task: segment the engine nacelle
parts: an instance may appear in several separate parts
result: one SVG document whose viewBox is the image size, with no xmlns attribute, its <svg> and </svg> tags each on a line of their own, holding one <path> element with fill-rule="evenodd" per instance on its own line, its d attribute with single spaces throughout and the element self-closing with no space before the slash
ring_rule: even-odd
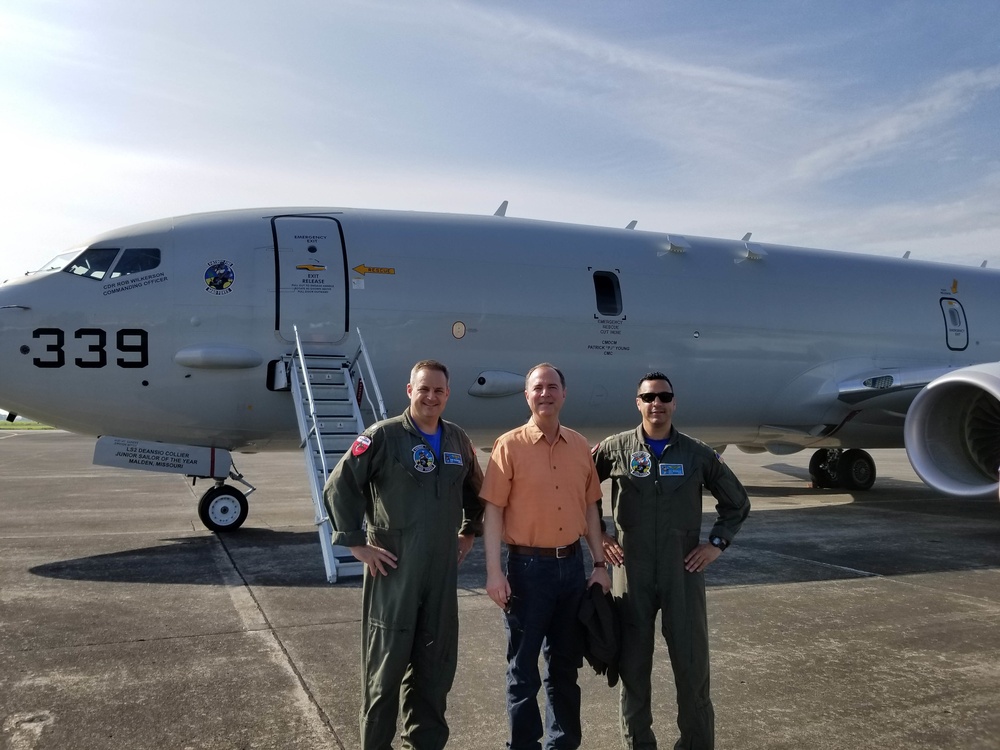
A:
<svg viewBox="0 0 1000 750">
<path fill-rule="evenodd" d="M 934 489 L 955 497 L 998 497 L 998 467 L 1000 463 L 1000 362 L 963 368 L 939 377 L 930 383 L 916 396 L 907 412 L 904 429 L 904 441 L 909 460 L 915 471 L 925 483 Z"/>
</svg>

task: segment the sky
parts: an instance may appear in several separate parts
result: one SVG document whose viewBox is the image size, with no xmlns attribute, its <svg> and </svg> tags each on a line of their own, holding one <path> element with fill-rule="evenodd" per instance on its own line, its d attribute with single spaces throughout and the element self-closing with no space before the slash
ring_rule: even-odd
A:
<svg viewBox="0 0 1000 750">
<path fill-rule="evenodd" d="M 640 230 L 732 238 L 851 251 L 1000 266 L 1000 3 L 983 0 L 842 0 L 832 3 L 799 0 L 286 0 L 4 0 L 0 10 L 0 280 L 21 274 L 107 230 L 167 216 L 244 207 L 336 206 L 491 214 L 507 199 L 509 216 L 621 227 L 636 219 Z"/>
</svg>

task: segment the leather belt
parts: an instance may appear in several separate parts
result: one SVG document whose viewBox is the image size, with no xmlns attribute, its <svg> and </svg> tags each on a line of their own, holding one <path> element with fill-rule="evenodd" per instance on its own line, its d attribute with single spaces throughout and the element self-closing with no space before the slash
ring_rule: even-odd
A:
<svg viewBox="0 0 1000 750">
<path fill-rule="evenodd" d="M 554 557 L 560 559 L 571 557 L 579 552 L 581 543 L 577 540 L 571 544 L 558 547 L 535 547 L 507 544 L 507 547 L 510 553 L 519 555 L 532 556 Z"/>
</svg>

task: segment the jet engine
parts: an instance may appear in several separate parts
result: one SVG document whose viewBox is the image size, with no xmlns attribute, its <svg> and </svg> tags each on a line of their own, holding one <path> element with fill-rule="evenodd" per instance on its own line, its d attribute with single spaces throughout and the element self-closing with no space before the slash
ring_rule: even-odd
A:
<svg viewBox="0 0 1000 750">
<path fill-rule="evenodd" d="M 951 372 L 932 381 L 916 396 L 907 412 L 904 429 L 904 440 L 908 457 L 915 471 L 925 483 L 934 489 L 955 497 L 998 497 L 998 468 L 1000 464 L 1000 362 L 967 367 Z"/>
</svg>

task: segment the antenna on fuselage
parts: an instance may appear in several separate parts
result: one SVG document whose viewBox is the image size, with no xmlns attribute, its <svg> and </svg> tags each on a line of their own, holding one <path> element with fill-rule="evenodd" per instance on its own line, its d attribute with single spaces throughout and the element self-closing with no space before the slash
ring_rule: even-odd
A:
<svg viewBox="0 0 1000 750">
<path fill-rule="evenodd" d="M 502 217 L 506 215 L 506 211 L 508 206 L 508 201 L 504 200 L 500 205 L 496 211 L 495 210 L 494 216 L 500 216 Z"/>
</svg>

